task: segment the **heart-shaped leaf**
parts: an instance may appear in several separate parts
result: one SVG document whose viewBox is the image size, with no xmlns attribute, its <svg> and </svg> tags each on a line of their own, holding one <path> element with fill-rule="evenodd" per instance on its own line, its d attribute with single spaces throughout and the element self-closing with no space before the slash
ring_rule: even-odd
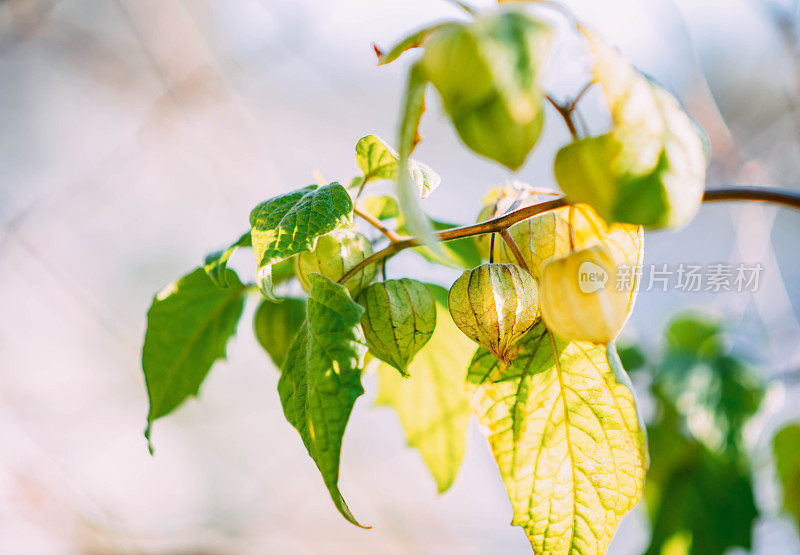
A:
<svg viewBox="0 0 800 555">
<path fill-rule="evenodd" d="M 142 355 L 142 362 L 150 403 L 146 433 L 149 441 L 150 426 L 154 420 L 170 413 L 188 397 L 197 394 L 200 386 L 214 362 L 225 357 L 226 345 L 230 337 L 234 334 L 243 309 L 245 290 L 234 271 L 227 270 L 224 280 L 228 285 L 228 289 L 220 289 L 202 267 L 197 269 L 166 287 L 156 295 L 147 315 L 147 328 Z"/>
<path fill-rule="evenodd" d="M 468 388 L 472 407 L 487 436 L 514 508 L 513 524 L 523 527 L 536 553 L 605 553 L 620 520 L 638 501 L 642 494 L 646 463 L 644 428 L 638 420 L 629 380 L 619 364 L 613 349 L 588 343 L 569 342 L 552 334 L 540 321 L 518 345 L 518 351 L 510 364 L 502 364 L 483 347 L 476 353 L 468 370 Z"/>
<path fill-rule="evenodd" d="M 254 208 L 250 216 L 252 241 L 257 265 L 261 268 L 305 250 L 312 250 L 317 238 L 351 221 L 353 205 L 350 197 L 345 188 L 335 181 L 323 186 L 313 185 L 264 201 Z"/>
</svg>

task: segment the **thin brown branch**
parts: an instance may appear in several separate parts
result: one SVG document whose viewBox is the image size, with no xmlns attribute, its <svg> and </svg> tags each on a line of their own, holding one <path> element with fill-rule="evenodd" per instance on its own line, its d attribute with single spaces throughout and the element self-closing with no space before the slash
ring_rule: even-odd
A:
<svg viewBox="0 0 800 555">
<path fill-rule="evenodd" d="M 527 206 L 490 220 L 467 226 L 452 228 L 435 234 L 438 241 L 447 241 L 489 233 L 498 232 L 509 227 L 514 224 L 523 221 L 541 213 L 565 206 L 569 203 L 562 197 L 533 205 Z M 391 256 L 407 248 L 422 245 L 420 238 L 414 237 L 391 243 L 383 249 L 366 258 L 345 273 L 337 282 L 342 283 L 370 264 Z"/>
<path fill-rule="evenodd" d="M 511 250 L 515 257 L 520 267 L 521 267 L 527 271 L 531 271 L 530 270 L 525 260 L 516 243 L 506 228 L 503 229 L 498 232 L 502 238 Z"/>
<path fill-rule="evenodd" d="M 376 218 L 367 212 L 362 211 L 358 207 L 354 207 L 353 212 L 374 227 L 390 240 L 394 243 L 400 241 L 401 237 L 391 230 L 387 228 Z"/>
<path fill-rule="evenodd" d="M 552 97 L 549 93 L 546 98 L 563 119 L 569 131 L 573 138 L 577 138 L 578 136 L 572 116 L 572 105 L 562 105 Z"/>
<path fill-rule="evenodd" d="M 490 220 L 471 225 L 448 229 L 436 234 L 439 241 L 447 241 L 489 233 L 498 233 L 517 223 L 542 213 L 570 205 L 563 196 L 551 200 L 517 209 Z M 800 210 L 800 192 L 767 187 L 749 186 L 734 186 L 708 190 L 704 192 L 703 202 L 737 201 L 757 201 L 774 203 Z M 391 243 L 383 249 L 364 259 L 348 271 L 339 279 L 339 283 L 343 283 L 368 265 L 392 256 L 407 248 L 421 245 L 420 238 L 412 237 Z"/>
<path fill-rule="evenodd" d="M 588 91 L 596 82 L 593 78 L 583 87 L 575 97 L 569 104 L 570 110 L 574 110 L 577 104 Z"/>
</svg>

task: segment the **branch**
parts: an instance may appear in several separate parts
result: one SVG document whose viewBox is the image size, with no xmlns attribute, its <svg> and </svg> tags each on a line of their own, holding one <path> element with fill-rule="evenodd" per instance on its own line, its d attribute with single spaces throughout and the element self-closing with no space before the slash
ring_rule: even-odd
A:
<svg viewBox="0 0 800 555">
<path fill-rule="evenodd" d="M 577 138 L 578 136 L 572 117 L 572 113 L 573 107 L 569 105 L 563 105 L 556 101 L 549 93 L 546 98 L 563 119 L 569 131 L 573 138 Z"/>
<path fill-rule="evenodd" d="M 490 220 L 467 226 L 453 228 L 436 233 L 435 237 L 440 241 L 448 241 L 482 234 L 498 232 L 511 226 L 541 213 L 569 205 L 563 196 L 552 200 L 524 207 Z M 391 243 L 383 249 L 364 259 L 344 274 L 338 281 L 341 284 L 370 264 L 393 255 L 407 248 L 422 245 L 420 238 L 413 237 Z"/>
<path fill-rule="evenodd" d="M 511 250 L 515 257 L 520 267 L 521 267 L 527 271 L 531 271 L 530 270 L 525 260 L 516 243 L 506 228 L 499 232 L 502 238 L 506 243 Z"/>
<path fill-rule="evenodd" d="M 555 199 L 517 209 L 490 220 L 471 225 L 448 229 L 434 235 L 440 241 L 447 241 L 490 233 L 500 233 L 515 224 L 545 212 L 571 205 L 562 195 Z M 800 210 L 800 192 L 767 187 L 747 186 L 733 186 L 706 190 L 703 197 L 703 202 L 738 201 L 757 201 L 774 203 Z M 337 282 L 342 283 L 370 264 L 392 256 L 407 248 L 422 245 L 420 238 L 413 237 L 391 243 L 383 249 L 364 259 L 344 274 Z"/>
<path fill-rule="evenodd" d="M 353 212 L 378 230 L 392 242 L 397 242 L 401 240 L 400 236 L 393 231 L 385 227 L 379 220 L 368 213 L 362 211 L 358 208 L 354 206 Z"/>
</svg>

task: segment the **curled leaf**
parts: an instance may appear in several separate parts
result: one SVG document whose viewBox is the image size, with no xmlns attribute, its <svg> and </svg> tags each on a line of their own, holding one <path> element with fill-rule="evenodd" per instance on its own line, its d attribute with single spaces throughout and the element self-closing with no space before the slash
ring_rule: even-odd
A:
<svg viewBox="0 0 800 555">
<path fill-rule="evenodd" d="M 356 146 L 356 160 L 364 175 L 362 182 L 377 179 L 384 179 L 396 182 L 398 178 L 399 154 L 390 147 L 380 137 L 369 135 L 360 139 Z M 440 176 L 425 164 L 409 158 L 408 167 L 412 181 L 419 191 L 420 198 L 426 198 L 441 182 Z"/>
<path fill-rule="evenodd" d="M 222 289 L 228 288 L 227 277 L 227 264 L 230 257 L 237 248 L 252 245 L 250 232 L 248 231 L 226 249 L 214 252 L 206 256 L 203 268 L 215 284 Z"/>
<path fill-rule="evenodd" d="M 512 10 L 489 13 L 467 23 L 447 23 L 429 38 L 421 61 L 426 75 L 441 96 L 446 111 L 464 144 L 477 153 L 496 161 L 513 170 L 520 168 L 540 136 L 543 123 L 543 94 L 537 81 L 553 35 L 549 25 L 521 11 Z"/>
<path fill-rule="evenodd" d="M 379 48 L 375 47 L 376 54 L 378 55 L 378 65 L 384 65 L 394 61 L 407 51 L 411 49 L 423 46 L 427 39 L 440 28 L 444 25 L 440 23 L 425 27 L 409 35 L 400 41 L 388 51 L 384 53 Z"/>
<path fill-rule="evenodd" d="M 436 255 L 444 256 L 434 234 L 432 226 L 428 218 L 420 207 L 418 198 L 413 189 L 413 179 L 409 165 L 410 155 L 418 141 L 418 130 L 424 107 L 425 90 L 428 82 L 419 64 L 415 64 L 410 70 L 401 112 L 401 119 L 399 131 L 399 152 L 398 163 L 397 196 L 406 227 L 410 233 L 416 236 L 421 240 L 422 244 L 432 250 Z"/>
</svg>

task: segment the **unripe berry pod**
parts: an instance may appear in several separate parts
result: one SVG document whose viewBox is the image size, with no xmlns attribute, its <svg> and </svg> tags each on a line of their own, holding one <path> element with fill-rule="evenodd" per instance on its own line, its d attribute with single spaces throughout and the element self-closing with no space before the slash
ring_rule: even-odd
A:
<svg viewBox="0 0 800 555">
<path fill-rule="evenodd" d="M 538 139 L 543 125 L 543 95 L 537 81 L 553 32 L 547 24 L 521 11 L 501 11 L 478 17 L 471 23 L 454 23 L 442 26 L 427 42 L 421 63 L 427 77 L 441 95 L 444 106 L 463 142 L 471 149 L 512 169 L 519 168 Z"/>
<path fill-rule="evenodd" d="M 365 309 L 361 322 L 367 344 L 372 355 L 399 370 L 403 375 L 407 375 L 407 367 L 415 355 L 431 339 L 436 323 L 436 308 L 433 296 L 429 289 L 419 281 L 404 278 L 399 280 L 389 280 L 372 284 L 359 295 L 358 301 Z"/>
<path fill-rule="evenodd" d="M 543 264 L 540 291 L 542 317 L 547 327 L 555 333 L 567 339 L 605 344 L 614 340 L 626 322 L 632 302 L 631 292 L 617 286 L 617 263 L 608 248 L 602 245 L 595 245 L 566 255 L 553 257 Z"/>
<path fill-rule="evenodd" d="M 300 283 L 306 291 L 310 290 L 308 275 L 312 273 L 319 273 L 334 281 L 339 279 L 359 262 L 372 254 L 372 248 L 367 238 L 363 235 L 350 229 L 342 228 L 318 238 L 315 248 L 310 251 L 301 251 L 296 258 L 295 273 Z M 360 291 L 374 279 L 376 272 L 375 264 L 371 264 L 347 280 L 344 284 L 350 292 L 352 297 L 357 296 Z"/>
<path fill-rule="evenodd" d="M 542 263 L 552 257 L 569 253 L 571 244 L 570 235 L 572 235 L 572 245 L 577 248 L 583 247 L 603 239 L 607 231 L 607 224 L 586 204 L 566 207 L 546 212 L 509 227 L 509 233 L 517 245 L 531 273 L 535 278 L 540 279 Z M 505 242 L 499 242 L 496 251 L 496 261 L 503 263 L 517 263 L 517 259 Z M 627 227 L 635 229 L 632 225 Z"/>
<path fill-rule="evenodd" d="M 456 325 L 469 337 L 486 348 L 503 362 L 509 362 L 513 354 L 513 347 L 534 324 L 539 315 L 538 304 L 538 289 L 536 281 L 526 270 L 514 265 L 491 263 L 482 265 L 463 273 L 450 289 L 448 300 L 450 312 Z"/>
</svg>

